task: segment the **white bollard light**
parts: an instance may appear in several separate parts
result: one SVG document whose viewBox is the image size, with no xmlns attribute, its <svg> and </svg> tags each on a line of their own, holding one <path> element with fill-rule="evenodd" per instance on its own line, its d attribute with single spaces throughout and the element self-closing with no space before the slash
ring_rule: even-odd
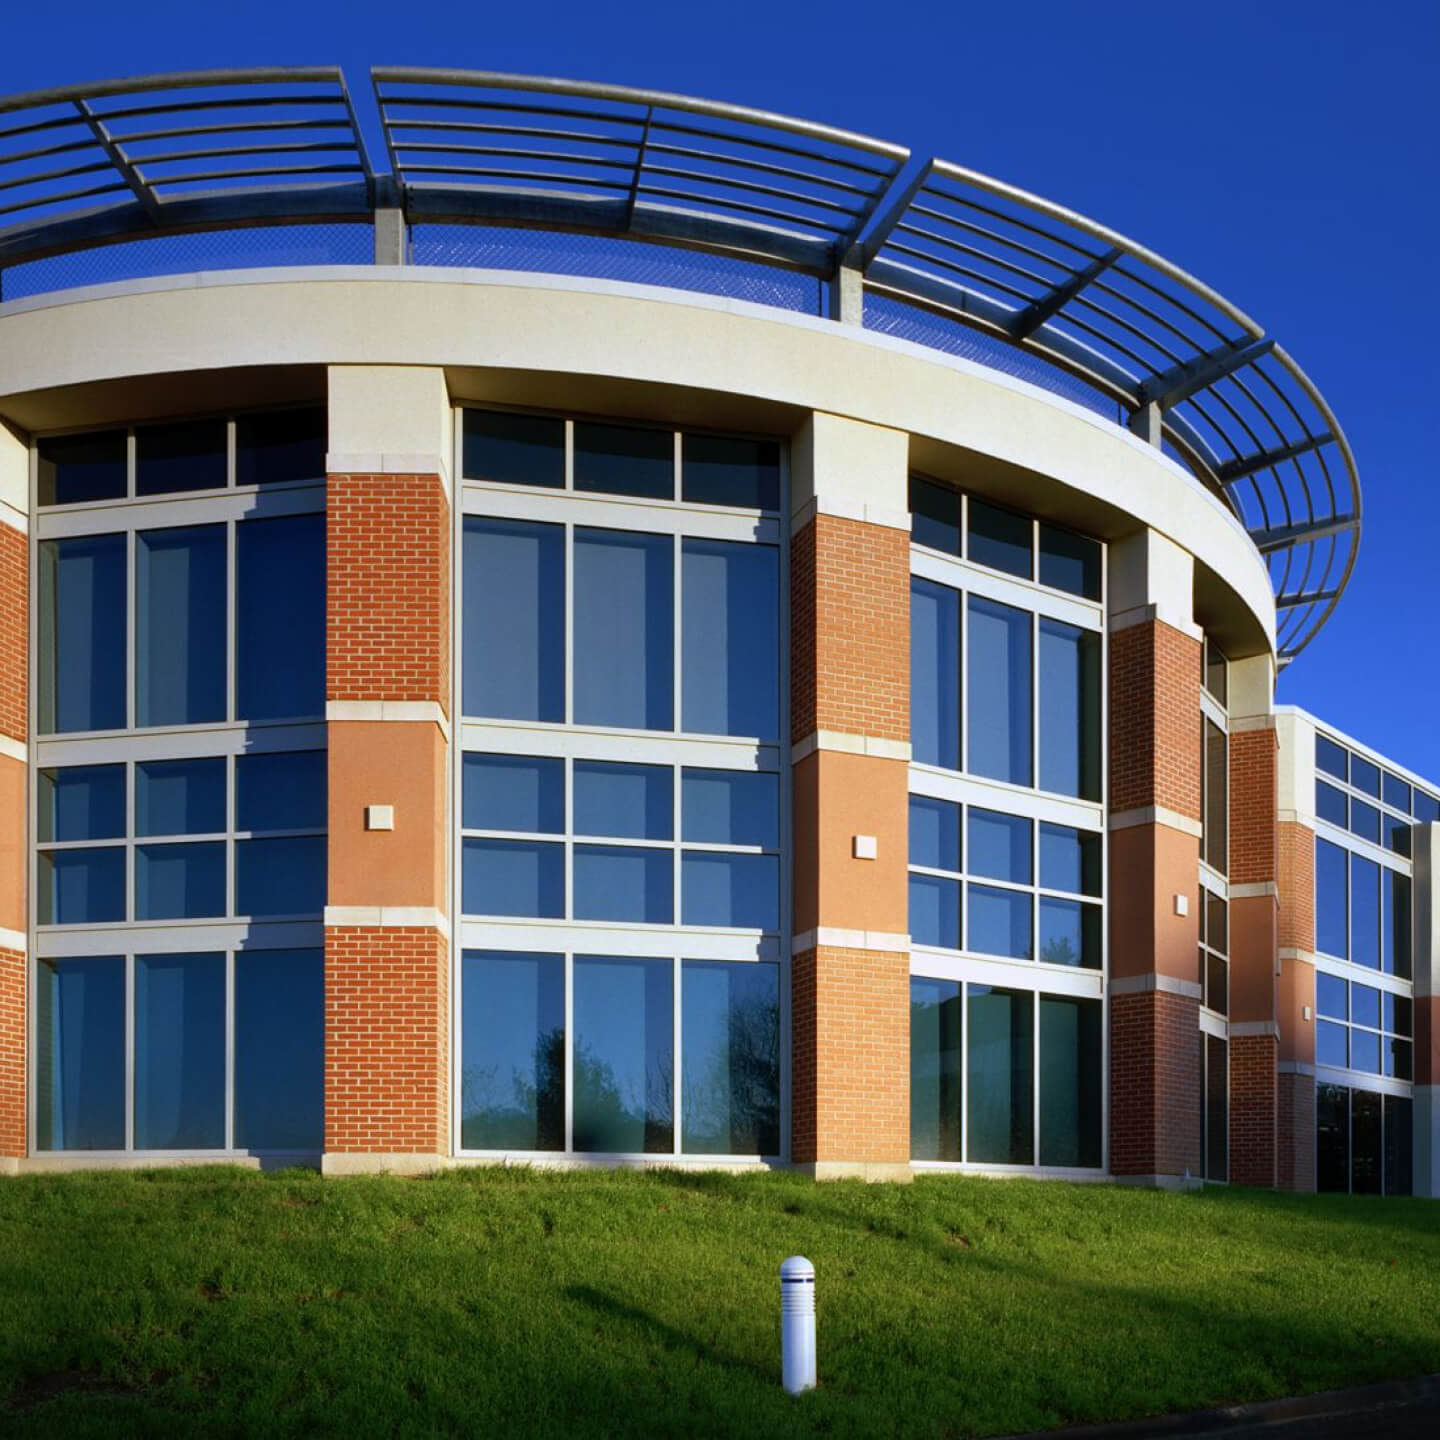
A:
<svg viewBox="0 0 1440 1440">
<path fill-rule="evenodd" d="M 794 1256 L 785 1260 L 781 1266 L 782 1382 L 788 1393 L 797 1394 L 816 1387 L 815 1269 L 805 1257 Z"/>
</svg>

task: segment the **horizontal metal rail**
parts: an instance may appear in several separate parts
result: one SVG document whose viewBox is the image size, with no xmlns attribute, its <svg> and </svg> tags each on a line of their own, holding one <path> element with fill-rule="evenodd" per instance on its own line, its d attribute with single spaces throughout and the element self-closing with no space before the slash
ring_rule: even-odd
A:
<svg viewBox="0 0 1440 1440">
<path fill-rule="evenodd" d="M 1288 662 L 1319 630 L 1342 595 L 1356 562 L 1362 510 L 1355 458 L 1336 418 L 1307 375 L 1251 316 L 1157 253 L 1068 208 L 946 160 L 912 163 L 907 148 L 821 123 L 657 90 L 485 71 L 375 67 L 369 81 L 390 173 L 376 174 L 343 73 L 333 66 L 188 72 L 70 86 L 0 98 L 0 272 L 28 262 L 144 237 L 252 227 L 335 222 L 376 225 L 376 258 L 383 226 L 460 224 L 550 230 L 677 246 L 803 272 L 832 284 L 841 321 L 868 322 L 865 300 L 903 305 L 919 339 L 945 346 L 959 324 L 1015 348 L 1108 398 L 1227 504 L 1250 532 L 1275 585 L 1280 657 Z"/>
</svg>

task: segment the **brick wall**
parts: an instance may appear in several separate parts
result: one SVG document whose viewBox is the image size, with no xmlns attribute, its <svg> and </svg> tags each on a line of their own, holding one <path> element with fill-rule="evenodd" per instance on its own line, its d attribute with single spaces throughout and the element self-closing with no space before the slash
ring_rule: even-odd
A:
<svg viewBox="0 0 1440 1440">
<path fill-rule="evenodd" d="M 792 1157 L 797 1163 L 836 1162 L 903 1164 L 909 1160 L 909 968 L 908 955 L 821 946 L 795 956 L 792 968 Z"/>
<path fill-rule="evenodd" d="M 20 951 L 0 947 L 0 1158 L 23 1157 L 26 1153 L 25 1093 L 25 957 Z"/>
<path fill-rule="evenodd" d="M 1312 829 L 1297 822 L 1283 821 L 1277 825 L 1277 863 L 1280 903 L 1278 944 L 1283 948 L 1313 951 L 1315 947 L 1315 881 L 1314 866 L 1315 838 Z"/>
<path fill-rule="evenodd" d="M 1233 732 L 1229 738 L 1229 878 L 1232 884 L 1258 883 L 1277 880 L 1276 792 L 1277 786 L 1278 737 L 1272 728 Z"/>
<path fill-rule="evenodd" d="M 1229 1139 L 1231 1183 L 1272 1188 L 1277 1182 L 1277 1040 L 1270 1036 L 1247 1035 L 1232 1037 L 1229 1043 L 1229 1091 L 1230 1113 Z"/>
<path fill-rule="evenodd" d="M 448 1012 L 449 980 L 447 944 L 442 934 L 431 928 L 327 927 L 325 942 L 326 989 L 325 1148 L 327 1152 L 444 1154 L 449 1151 Z"/>
<path fill-rule="evenodd" d="M 1308 1075 L 1286 1073 L 1277 1076 L 1277 1186 L 1283 1190 L 1309 1192 L 1315 1191 L 1315 1141 L 1316 1107 L 1315 1079 Z"/>
<path fill-rule="evenodd" d="M 791 551 L 791 668 L 792 740 L 801 741 L 819 729 L 909 743 L 909 536 L 903 530 L 819 514 L 793 537 Z"/>
<path fill-rule="evenodd" d="M 27 738 L 28 654 L 27 638 L 28 608 L 28 561 L 27 536 L 8 525 L 0 523 L 0 734 L 22 741 Z"/>
<path fill-rule="evenodd" d="M 1200 770 L 1201 718 L 1199 703 L 1200 642 L 1157 620 L 1122 628 L 1110 636 L 1110 802 L 1114 813 L 1156 805 L 1197 821 L 1201 818 Z"/>
<path fill-rule="evenodd" d="M 331 474 L 327 482 L 327 699 L 338 701 L 381 700 L 436 701 L 449 712 L 450 537 L 448 500 L 436 475 Z"/>
<path fill-rule="evenodd" d="M 1111 1170 L 1116 1176 L 1201 1174 L 1200 1038 L 1197 1000 L 1161 991 L 1111 995 L 1111 1029 Z"/>
</svg>

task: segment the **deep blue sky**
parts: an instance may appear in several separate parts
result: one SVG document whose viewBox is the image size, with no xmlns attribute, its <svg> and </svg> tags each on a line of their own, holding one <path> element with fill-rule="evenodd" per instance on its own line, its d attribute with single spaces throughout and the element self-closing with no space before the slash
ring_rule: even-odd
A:
<svg viewBox="0 0 1440 1440">
<path fill-rule="evenodd" d="M 1367 506 L 1359 566 L 1335 617 L 1281 681 L 1280 699 L 1300 705 L 1440 782 L 1436 624 L 1440 626 L 1440 266 L 1440 4 L 1435 0 L 1220 0 L 1169 6 L 1030 0 L 1004 5 L 790 5 L 740 0 L 687 3 L 378 4 L 373 0 L 234 0 L 224 7 L 171 0 L 15 4 L 5 16 L 0 93 L 157 70 L 262 64 L 342 63 L 358 91 L 370 63 L 499 69 L 623 82 L 752 104 L 870 133 L 986 171 L 1089 213 L 1186 267 L 1263 323 L 1312 376 L 1335 410 L 1356 452 Z"/>
</svg>

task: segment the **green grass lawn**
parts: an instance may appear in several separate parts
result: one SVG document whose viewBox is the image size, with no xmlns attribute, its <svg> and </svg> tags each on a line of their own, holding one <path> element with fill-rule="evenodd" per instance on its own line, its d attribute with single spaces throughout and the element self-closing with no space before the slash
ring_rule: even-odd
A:
<svg viewBox="0 0 1440 1440">
<path fill-rule="evenodd" d="M 429 1179 L 323 1180 L 301 1171 L 269 1176 L 218 1169 L 20 1178 L 0 1183 L 0 1432 L 8 1437 L 292 1433 L 523 1435 L 660 1434 L 987 1435 L 1275 1396 L 1440 1371 L 1440 1204 L 1289 1196 L 1239 1190 L 1174 1195 L 1098 1186 L 932 1177 L 908 1187 L 813 1183 L 794 1175 L 472 1170 Z M 796 1401 L 779 1388 L 778 1264 L 798 1252 L 817 1264 L 820 1390 Z"/>
</svg>

